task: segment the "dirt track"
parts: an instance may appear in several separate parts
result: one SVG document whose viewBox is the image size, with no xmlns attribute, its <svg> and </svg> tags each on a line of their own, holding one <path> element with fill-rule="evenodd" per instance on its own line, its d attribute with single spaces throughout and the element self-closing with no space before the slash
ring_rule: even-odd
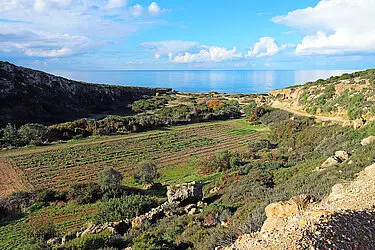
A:
<svg viewBox="0 0 375 250">
<path fill-rule="evenodd" d="M 338 123 L 342 124 L 346 122 L 346 120 L 340 117 L 332 117 L 315 115 L 309 114 L 305 112 L 298 110 L 292 109 L 286 106 L 279 102 L 273 102 L 271 106 L 275 108 L 281 109 L 297 115 L 300 116 L 312 117 L 322 121 L 329 121 Z"/>
</svg>

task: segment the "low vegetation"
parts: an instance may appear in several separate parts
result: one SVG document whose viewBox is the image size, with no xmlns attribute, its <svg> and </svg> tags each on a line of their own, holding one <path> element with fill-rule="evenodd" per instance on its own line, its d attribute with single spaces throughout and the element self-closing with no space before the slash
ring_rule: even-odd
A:
<svg viewBox="0 0 375 250">
<path fill-rule="evenodd" d="M 254 99 L 239 95 L 237 100 L 215 93 L 184 96 L 158 96 L 136 102 L 132 107 L 139 115 L 123 117 L 108 117 L 97 121 L 88 119 L 46 127 L 35 124 L 28 124 L 18 128 L 10 124 L 1 131 L 1 142 L 4 147 L 20 147 L 30 144 L 44 146 L 30 146 L 13 150 L 3 150 L 0 154 L 0 160 L 7 159 L 19 172 L 19 177 L 33 187 L 27 192 L 16 192 L 0 201 L 0 249 L 49 249 L 53 247 L 46 242 L 54 237 L 63 237 L 94 224 L 107 225 L 112 222 L 126 224 L 115 235 L 107 230 L 91 233 L 69 241 L 57 249 L 123 249 L 127 247 L 134 249 L 192 249 L 203 250 L 231 244 L 239 235 L 252 233 L 260 229 L 266 217 L 264 210 L 269 203 L 289 199 L 293 196 L 301 194 L 313 196 L 316 201 L 322 200 L 336 183 L 353 179 L 357 173 L 374 161 L 375 144 L 361 145 L 361 140 L 375 133 L 375 121 L 357 130 L 326 122 L 319 122 L 312 118 L 296 116 L 288 112 L 261 105 Z M 371 112 L 368 92 L 364 90 L 357 93 L 345 90 L 338 96 L 337 81 L 346 81 L 355 85 L 362 77 L 366 77 L 366 85 L 372 84 L 373 71 L 357 73 L 306 84 L 298 102 L 306 107 L 310 113 L 333 112 L 341 107 L 347 108 L 349 118 L 355 119 Z M 170 213 L 133 226 L 129 220 L 155 209 L 166 201 L 167 185 L 200 180 L 203 184 L 203 200 L 193 205 L 194 210 L 182 212 L 172 205 Z M 320 168 L 325 160 L 340 150 L 349 152 L 351 158 L 332 167 Z M 319 87 L 325 90 L 311 98 L 313 87 Z M 51 141 L 62 140 L 68 141 L 48 145 Z M 246 118 L 223 121 L 214 121 L 242 117 Z M 238 102 L 243 97 L 242 104 Z"/>
</svg>

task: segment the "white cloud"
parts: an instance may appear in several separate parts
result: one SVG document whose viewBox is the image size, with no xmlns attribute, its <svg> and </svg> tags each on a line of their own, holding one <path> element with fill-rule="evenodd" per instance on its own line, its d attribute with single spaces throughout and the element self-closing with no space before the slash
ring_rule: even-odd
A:
<svg viewBox="0 0 375 250">
<path fill-rule="evenodd" d="M 59 49 L 54 49 L 50 50 L 40 49 L 27 49 L 25 50 L 25 54 L 29 56 L 40 57 L 57 57 L 68 56 L 73 54 L 73 50 L 69 48 L 63 48 Z"/>
<path fill-rule="evenodd" d="M 44 11 L 45 7 L 46 7 L 46 3 L 42 0 L 36 0 L 34 4 L 34 8 L 37 12 L 41 12 Z"/>
<path fill-rule="evenodd" d="M 73 36 L 66 34 L 52 34 L 52 33 L 24 31 L 13 33 L 5 29 L 0 29 L 0 51 L 8 52 L 23 52 L 25 55 L 35 57 L 59 57 L 72 55 L 88 51 L 94 46 L 91 40 L 83 36 Z M 1 24 L 0 28 L 2 28 Z"/>
<path fill-rule="evenodd" d="M 127 2 L 126 0 L 109 0 L 108 3 L 105 8 L 108 9 L 114 9 L 121 8 L 125 6 Z"/>
<path fill-rule="evenodd" d="M 44 11 L 48 8 L 67 8 L 72 2 L 72 0 L 35 0 L 34 4 L 34 8 L 36 12 L 40 13 Z M 16 0 L 15 0 L 15 2 L 19 2 Z"/>
<path fill-rule="evenodd" d="M 200 53 L 193 53 L 185 52 L 184 54 L 180 54 L 171 59 L 172 62 L 179 63 L 204 62 L 220 62 L 230 60 L 237 58 L 241 58 L 242 56 L 240 52 L 239 53 L 235 47 L 231 50 L 221 47 L 208 47 L 205 49 L 203 49 L 198 52 Z"/>
<path fill-rule="evenodd" d="M 322 0 L 314 7 L 310 7 L 293 11 L 284 16 L 278 16 L 271 19 L 275 22 L 299 29 L 306 34 L 301 43 L 296 46 L 296 54 L 329 54 L 362 53 L 375 53 L 375 20 L 375 0 Z"/>
<path fill-rule="evenodd" d="M 243 59 L 250 57 L 260 57 L 271 56 L 287 48 L 295 46 L 291 44 L 277 45 L 273 38 L 269 37 L 260 38 L 260 41 L 256 43 L 250 51 L 248 51 L 246 56 L 243 56 L 241 52 L 234 47 L 233 49 L 228 49 L 224 47 L 202 45 L 197 42 L 193 41 L 170 40 L 155 42 L 147 42 L 141 43 L 141 46 L 154 53 L 156 59 L 168 58 L 170 62 L 177 63 L 209 62 L 219 62 Z"/>
<path fill-rule="evenodd" d="M 252 49 L 249 50 L 247 56 L 252 57 L 259 57 L 272 56 L 276 54 L 282 49 L 286 48 L 287 47 L 283 45 L 280 47 L 276 44 L 275 40 L 271 37 L 262 37 L 259 42 L 255 43 Z"/>
<path fill-rule="evenodd" d="M 137 4 L 131 7 L 131 14 L 136 17 L 141 16 L 143 11 L 143 7 L 141 5 Z"/>
<path fill-rule="evenodd" d="M 145 42 L 141 43 L 141 46 L 155 53 L 155 58 L 158 59 L 163 56 L 167 56 L 171 58 L 173 56 L 179 53 L 196 49 L 196 51 L 199 46 L 200 45 L 196 42 L 192 41 L 170 40 L 166 40 L 168 41 L 150 42 Z"/>
<path fill-rule="evenodd" d="M 137 4 L 132 7 L 126 7 L 126 0 L 0 0 L 0 19 L 13 20 L 12 22 L 0 21 L 0 52 L 22 54 L 34 57 L 57 57 L 87 53 L 91 48 L 101 46 L 106 43 L 111 43 L 131 34 L 146 25 L 151 25 L 152 21 L 138 22 L 138 16 L 143 15 L 151 20 L 153 18 L 142 11 L 142 6 Z M 107 8 L 112 8 L 109 13 Z M 63 35 L 67 33 L 67 37 Z M 12 54 L 6 56 L 12 56 Z"/>
<path fill-rule="evenodd" d="M 161 10 L 159 6 L 156 2 L 152 2 L 148 7 L 148 11 L 151 16 L 156 16 L 160 14 L 161 12 Z"/>
</svg>

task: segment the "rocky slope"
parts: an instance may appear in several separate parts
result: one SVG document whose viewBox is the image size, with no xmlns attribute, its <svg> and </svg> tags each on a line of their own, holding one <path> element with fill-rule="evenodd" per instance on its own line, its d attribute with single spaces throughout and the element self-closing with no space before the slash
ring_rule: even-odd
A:
<svg viewBox="0 0 375 250">
<path fill-rule="evenodd" d="M 129 114 L 132 110 L 127 106 L 137 100 L 141 99 L 144 95 L 153 96 L 157 93 L 166 93 L 172 89 L 163 89 L 132 87 L 127 87 L 91 84 L 69 80 L 39 71 L 16 66 L 7 62 L 0 62 L 0 126 L 10 122 L 20 124 L 34 122 L 49 124 L 67 121 L 88 116 L 94 114 L 109 114 L 122 115 Z"/>
<path fill-rule="evenodd" d="M 358 72 L 351 74 L 345 74 L 341 76 L 331 77 L 325 80 L 321 79 L 315 82 L 306 83 L 305 85 L 292 87 L 284 89 L 269 92 L 269 102 L 276 107 L 282 107 L 299 112 L 305 112 L 312 115 L 322 116 L 334 118 L 339 122 L 354 120 L 370 121 L 374 120 L 375 114 L 375 101 L 374 97 L 375 91 L 375 70 L 365 70 L 367 71 Z"/>
<path fill-rule="evenodd" d="M 355 181 L 351 182 L 338 184 L 333 187 L 330 195 L 320 203 L 314 203 L 311 197 L 303 196 L 297 196 L 288 201 L 281 202 L 270 204 L 266 209 L 267 218 L 260 232 L 250 235 L 243 235 L 234 243 L 236 244 L 226 249 L 279 249 L 375 249 L 375 163 L 365 169 L 360 173 Z"/>
</svg>

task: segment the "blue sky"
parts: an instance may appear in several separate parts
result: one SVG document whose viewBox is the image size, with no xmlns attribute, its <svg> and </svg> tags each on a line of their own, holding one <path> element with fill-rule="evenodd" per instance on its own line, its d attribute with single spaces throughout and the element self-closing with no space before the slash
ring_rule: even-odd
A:
<svg viewBox="0 0 375 250">
<path fill-rule="evenodd" d="M 6 60 L 19 65 L 46 70 L 81 70 L 162 69 L 325 69 L 361 69 L 375 67 L 375 0 L 275 0 L 269 1 L 231 0 L 160 0 L 156 1 L 114 0 L 0 0 L 0 60 Z"/>
</svg>

